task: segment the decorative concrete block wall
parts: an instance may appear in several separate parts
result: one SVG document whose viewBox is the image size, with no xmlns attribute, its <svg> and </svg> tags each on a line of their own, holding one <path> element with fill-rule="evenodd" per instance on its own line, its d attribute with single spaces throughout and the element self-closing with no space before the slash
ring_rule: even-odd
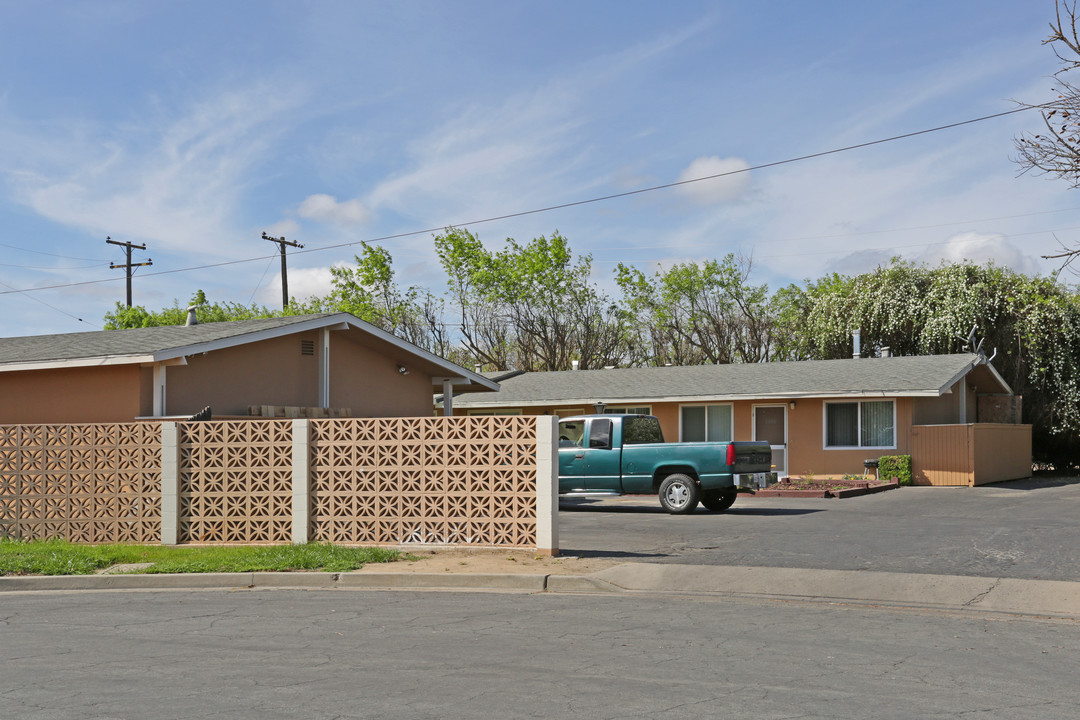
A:
<svg viewBox="0 0 1080 720">
<path fill-rule="evenodd" d="M 0 537 L 33 538 L 60 537 L 83 542 L 236 543 L 326 542 L 381 545 L 454 545 L 534 548 L 541 552 L 557 553 L 557 468 L 554 418 L 548 417 L 511 417 L 249 420 L 85 426 L 0 426 Z M 86 516 L 100 511 L 100 520 Z"/>
</svg>

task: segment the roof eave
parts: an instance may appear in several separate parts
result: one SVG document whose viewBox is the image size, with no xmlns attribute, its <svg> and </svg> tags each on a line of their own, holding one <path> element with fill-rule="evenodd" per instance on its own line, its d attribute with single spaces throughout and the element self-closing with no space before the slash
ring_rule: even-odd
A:
<svg viewBox="0 0 1080 720">
<path fill-rule="evenodd" d="M 34 371 L 56 369 L 64 369 L 84 367 L 93 367 L 155 363 L 157 361 L 154 355 L 135 355 L 102 356 L 59 360 L 18 363 L 11 363 L 0 366 L 0 372 Z"/>
<path fill-rule="evenodd" d="M 646 396 L 623 398 L 615 398 L 599 395 L 587 397 L 521 401 L 507 400 L 468 401 L 455 398 L 454 405 L 459 408 L 519 407 L 535 407 L 577 405 L 589 405 L 601 400 L 610 405 L 652 404 L 669 402 L 682 403 L 724 402 L 763 400 L 835 399 L 870 398 L 937 397 L 943 393 L 936 389 L 919 389 L 902 391 L 872 390 L 824 393 L 816 392 L 793 392 L 761 394 L 678 396 Z"/>
</svg>

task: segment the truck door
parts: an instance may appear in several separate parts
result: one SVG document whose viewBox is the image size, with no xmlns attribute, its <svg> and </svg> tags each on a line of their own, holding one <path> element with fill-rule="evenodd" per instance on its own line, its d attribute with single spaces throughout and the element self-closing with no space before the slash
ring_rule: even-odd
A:
<svg viewBox="0 0 1080 720">
<path fill-rule="evenodd" d="M 585 491 L 585 458 L 584 449 L 586 420 L 572 420 L 559 423 L 559 493 Z"/>
<path fill-rule="evenodd" d="M 587 445 L 584 451 L 585 469 L 585 482 L 588 492 L 622 492 L 619 444 L 614 436 L 617 425 L 610 418 L 591 418 L 588 424 Z"/>
</svg>

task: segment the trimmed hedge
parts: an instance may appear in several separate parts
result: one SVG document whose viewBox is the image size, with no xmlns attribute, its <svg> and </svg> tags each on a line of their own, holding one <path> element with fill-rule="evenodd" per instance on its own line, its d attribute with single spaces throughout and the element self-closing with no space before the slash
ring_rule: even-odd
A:
<svg viewBox="0 0 1080 720">
<path fill-rule="evenodd" d="M 878 478 L 887 480 L 894 477 L 898 478 L 901 486 L 912 485 L 912 464 L 910 455 L 896 455 L 894 456 L 882 456 L 879 458 L 878 473 Z"/>
</svg>

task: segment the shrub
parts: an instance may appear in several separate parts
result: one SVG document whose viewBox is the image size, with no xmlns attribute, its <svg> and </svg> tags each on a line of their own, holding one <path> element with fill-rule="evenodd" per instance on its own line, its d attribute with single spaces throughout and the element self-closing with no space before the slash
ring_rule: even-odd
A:
<svg viewBox="0 0 1080 720">
<path fill-rule="evenodd" d="M 894 456 L 883 456 L 879 458 L 878 477 L 888 479 L 894 477 L 898 478 L 900 486 L 912 485 L 912 468 L 910 455 L 896 455 Z"/>
</svg>

